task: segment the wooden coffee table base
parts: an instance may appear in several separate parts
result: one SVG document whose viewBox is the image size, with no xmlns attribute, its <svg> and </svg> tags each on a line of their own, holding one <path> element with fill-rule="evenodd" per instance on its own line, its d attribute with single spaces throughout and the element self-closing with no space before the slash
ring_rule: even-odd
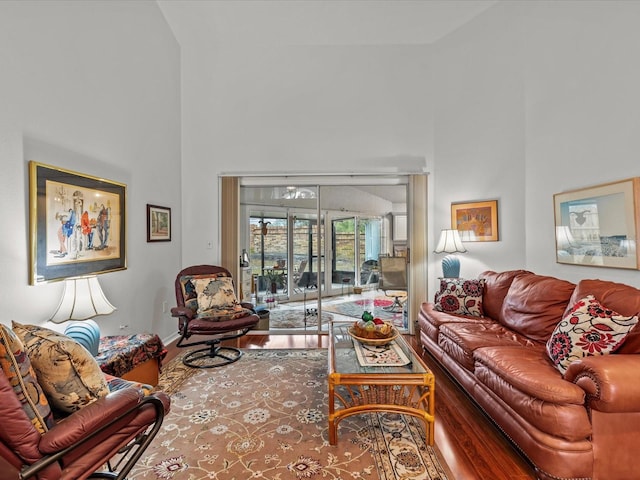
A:
<svg viewBox="0 0 640 480">
<path fill-rule="evenodd" d="M 433 445 L 434 438 L 435 404 L 435 379 L 433 373 L 391 374 L 352 374 L 330 373 L 328 377 L 329 427 L 329 441 L 331 445 L 336 445 L 338 424 L 343 418 L 353 415 L 363 413 L 388 412 L 411 415 L 422 419 L 425 424 L 426 441 L 429 445 Z M 340 404 L 337 409 L 336 403 Z"/>
</svg>

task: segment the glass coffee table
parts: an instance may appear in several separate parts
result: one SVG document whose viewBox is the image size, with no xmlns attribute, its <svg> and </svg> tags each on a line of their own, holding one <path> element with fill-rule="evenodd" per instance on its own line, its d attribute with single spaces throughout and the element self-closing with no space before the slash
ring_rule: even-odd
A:
<svg viewBox="0 0 640 480">
<path fill-rule="evenodd" d="M 360 363 L 364 352 L 373 350 L 359 348 L 353 343 L 358 341 L 349 336 L 348 329 L 354 322 L 336 322 L 329 322 L 329 342 L 328 349 L 329 441 L 331 445 L 336 445 L 338 423 L 345 417 L 361 413 L 388 412 L 411 415 L 422 419 L 425 424 L 426 440 L 429 445 L 433 445 L 434 438 L 435 404 L 435 379 L 433 374 L 413 350 L 400 335 L 388 347 L 395 350 L 394 357 L 402 357 L 392 365 L 386 364 L 383 358 L 378 365 L 364 366 Z M 379 358 L 386 357 L 380 353 Z"/>
</svg>

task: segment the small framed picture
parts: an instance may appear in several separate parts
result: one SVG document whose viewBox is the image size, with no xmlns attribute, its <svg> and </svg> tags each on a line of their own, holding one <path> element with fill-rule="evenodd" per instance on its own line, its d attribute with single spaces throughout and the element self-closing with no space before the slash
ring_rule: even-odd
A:
<svg viewBox="0 0 640 480">
<path fill-rule="evenodd" d="M 171 208 L 147 204 L 147 242 L 154 242 L 171 241 Z"/>
<path fill-rule="evenodd" d="M 499 241 L 498 228 L 498 209 L 497 200 L 490 200 L 488 201 L 457 203 L 451 205 L 451 228 L 459 231 L 462 241 L 467 242 L 480 242 Z"/>
</svg>

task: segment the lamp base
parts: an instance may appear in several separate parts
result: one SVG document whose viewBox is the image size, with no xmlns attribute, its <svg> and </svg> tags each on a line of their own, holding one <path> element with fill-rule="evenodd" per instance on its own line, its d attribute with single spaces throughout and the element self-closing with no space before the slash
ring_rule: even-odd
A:
<svg viewBox="0 0 640 480">
<path fill-rule="evenodd" d="M 449 255 L 444 257 L 442 261 L 442 269 L 444 278 L 458 278 L 460 270 L 460 262 L 458 258 L 454 255 Z"/>
<path fill-rule="evenodd" d="M 75 340 L 84 347 L 94 356 L 98 354 L 100 338 L 100 329 L 97 323 L 91 319 L 71 322 L 65 327 L 64 334 Z"/>
</svg>

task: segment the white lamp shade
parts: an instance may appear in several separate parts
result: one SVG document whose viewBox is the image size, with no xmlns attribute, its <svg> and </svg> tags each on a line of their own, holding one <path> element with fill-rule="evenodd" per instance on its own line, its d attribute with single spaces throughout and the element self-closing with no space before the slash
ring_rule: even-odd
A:
<svg viewBox="0 0 640 480">
<path fill-rule="evenodd" d="M 458 230 L 452 229 L 443 229 L 440 236 L 439 241 L 435 250 L 434 249 L 434 253 L 463 253 L 467 252 L 467 251 L 463 244 L 459 234 Z"/>
<path fill-rule="evenodd" d="M 108 315 L 117 309 L 108 301 L 103 292 L 96 276 L 83 277 L 72 278 L 66 279 L 62 297 L 60 303 L 50 321 L 54 323 L 62 323 L 69 320 L 86 320 L 101 315 Z"/>
</svg>

